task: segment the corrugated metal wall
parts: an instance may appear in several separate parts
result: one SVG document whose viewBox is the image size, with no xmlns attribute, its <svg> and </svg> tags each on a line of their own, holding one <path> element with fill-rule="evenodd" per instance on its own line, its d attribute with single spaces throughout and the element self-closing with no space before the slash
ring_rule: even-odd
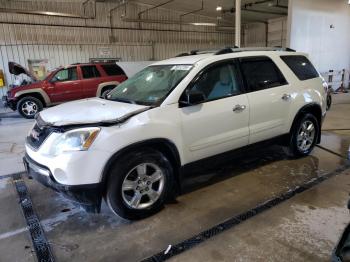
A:
<svg viewBox="0 0 350 262">
<path fill-rule="evenodd" d="M 48 67 L 52 69 L 59 66 L 77 62 L 87 62 L 91 58 L 101 57 L 100 49 L 108 49 L 108 56 L 112 58 L 119 58 L 124 61 L 147 60 L 153 59 L 158 60 L 173 56 L 178 53 L 193 49 L 225 46 L 234 44 L 234 34 L 230 32 L 217 32 L 214 27 L 207 27 L 188 25 L 170 24 L 125 22 L 121 17 L 136 19 L 139 11 L 146 10 L 149 6 L 137 4 L 120 5 L 116 3 L 98 2 L 96 6 L 96 17 L 92 19 L 66 18 L 23 14 L 0 13 L 0 69 L 4 69 L 7 84 L 13 83 L 13 78 L 8 72 L 8 61 L 13 61 L 28 67 L 28 60 L 48 59 Z M 90 16 L 94 16 L 94 4 L 91 0 L 86 6 L 85 12 L 81 2 L 75 1 L 70 2 L 30 1 L 7 1 L 1 0 L 0 4 L 2 8 L 62 12 Z M 170 10 L 157 8 L 143 14 L 141 19 L 150 19 L 178 21 L 181 13 Z M 204 17 L 199 15 L 189 15 L 184 18 L 184 22 L 213 22 L 213 18 Z M 109 11 L 116 7 L 112 14 L 111 25 Z"/>
<path fill-rule="evenodd" d="M 8 72 L 8 61 L 13 61 L 28 67 L 28 60 L 40 60 L 45 58 L 48 62 L 47 67 L 51 69 L 63 65 L 79 62 L 88 62 L 90 58 L 107 57 L 101 55 L 101 51 L 108 49 L 108 58 L 119 58 L 124 61 L 147 60 L 161 60 L 189 50 L 230 46 L 234 44 L 234 33 L 229 31 L 216 31 L 215 27 L 208 27 L 189 25 L 180 25 L 176 23 L 182 13 L 164 8 L 153 9 L 140 15 L 142 19 L 174 21 L 174 24 L 162 23 L 148 23 L 126 22 L 124 18 L 137 19 L 139 12 L 146 10 L 150 6 L 132 3 L 123 6 L 117 2 L 96 2 L 96 9 L 93 1 L 88 2 L 84 8 L 81 1 L 17 1 L 0 0 L 0 7 L 5 8 L 61 12 L 90 17 L 95 17 L 88 19 L 54 17 L 24 14 L 0 13 L 0 69 L 4 70 L 7 84 L 12 84 L 14 79 Z M 267 34 L 269 44 L 277 45 L 271 38 L 277 31 L 271 30 L 269 25 L 269 34 L 266 33 L 266 24 L 262 23 L 246 24 L 242 46 L 265 46 Z M 199 15 L 191 14 L 183 18 L 183 23 L 196 22 L 216 22 L 216 19 Z M 112 13 L 110 20 L 110 9 L 114 9 Z M 278 21 L 272 21 L 274 26 Z M 0 89 L 4 94 L 5 89 Z"/>
<path fill-rule="evenodd" d="M 283 18 L 271 19 L 268 22 L 268 46 L 281 46 L 285 47 L 286 46 L 287 26 L 287 17 L 281 17 Z"/>
<path fill-rule="evenodd" d="M 267 23 L 254 23 L 246 25 L 244 30 L 245 34 L 244 35 L 245 41 L 244 41 L 247 47 L 261 47 L 266 46 L 266 37 Z"/>
<path fill-rule="evenodd" d="M 244 32 L 245 45 L 249 47 L 266 46 L 274 47 L 275 46 L 279 46 L 286 47 L 287 23 L 287 17 L 280 17 L 282 18 L 270 19 L 265 23 L 261 22 L 257 23 L 253 23 L 245 25 Z"/>
</svg>

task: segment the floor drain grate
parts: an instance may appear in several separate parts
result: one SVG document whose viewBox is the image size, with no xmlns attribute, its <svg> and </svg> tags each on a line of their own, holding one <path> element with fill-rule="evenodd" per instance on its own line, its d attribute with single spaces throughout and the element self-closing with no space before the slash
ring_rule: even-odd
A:
<svg viewBox="0 0 350 262">
<path fill-rule="evenodd" d="M 269 200 L 259 205 L 254 208 L 229 219 L 224 222 L 202 232 L 197 235 L 190 238 L 186 240 L 156 254 L 141 261 L 144 262 L 157 262 L 164 261 L 185 251 L 190 249 L 199 244 L 213 237 L 218 234 L 235 226 L 253 217 L 258 214 L 263 212 L 291 198 L 296 195 L 305 191 L 334 176 L 338 175 L 349 168 L 350 168 L 350 163 L 348 163 L 343 166 L 332 172 L 328 173 L 324 175 L 311 180 L 298 187 L 283 194 L 275 198 Z"/>
<path fill-rule="evenodd" d="M 35 213 L 33 209 L 32 201 L 29 196 L 27 187 L 25 183 L 22 179 L 21 173 L 12 175 L 15 187 L 17 191 L 19 198 L 19 203 L 21 206 L 32 240 L 35 251 L 36 252 L 37 260 L 41 262 L 53 262 L 54 258 L 49 244 L 45 236 L 39 219 Z"/>
</svg>

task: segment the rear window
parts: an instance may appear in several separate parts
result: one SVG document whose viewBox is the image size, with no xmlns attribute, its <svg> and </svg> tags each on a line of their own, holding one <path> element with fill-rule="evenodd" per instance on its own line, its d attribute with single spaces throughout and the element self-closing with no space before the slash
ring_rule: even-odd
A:
<svg viewBox="0 0 350 262">
<path fill-rule="evenodd" d="M 286 80 L 280 71 L 275 64 L 270 58 L 266 57 L 251 57 L 247 58 L 242 58 L 240 59 L 242 71 L 246 81 L 249 88 L 252 92 L 280 86 L 288 84 Z"/>
<path fill-rule="evenodd" d="M 103 64 L 105 65 L 101 65 L 101 66 L 108 76 L 121 75 L 125 75 L 125 73 L 118 65 L 114 64 Z"/>
<path fill-rule="evenodd" d="M 308 59 L 304 56 L 281 56 L 281 58 L 289 67 L 299 79 L 300 80 L 306 80 L 315 78 L 319 77 L 319 75 L 317 71 Z"/>
</svg>

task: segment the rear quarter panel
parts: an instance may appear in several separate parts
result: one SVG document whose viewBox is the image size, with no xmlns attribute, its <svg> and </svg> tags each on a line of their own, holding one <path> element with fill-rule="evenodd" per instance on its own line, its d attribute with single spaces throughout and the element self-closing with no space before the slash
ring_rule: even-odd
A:
<svg viewBox="0 0 350 262">
<path fill-rule="evenodd" d="M 279 67 L 289 83 L 291 84 L 291 91 L 292 99 L 289 112 L 286 123 L 284 132 L 289 133 L 295 118 L 301 108 L 309 104 L 317 104 L 321 107 L 323 116 L 326 112 L 326 93 L 323 86 L 323 82 L 321 77 L 314 78 L 308 80 L 300 81 L 297 77 L 292 71 L 284 62 L 280 57 L 281 56 L 277 55 L 271 55 L 276 63 Z M 303 55 L 307 57 L 307 55 L 303 53 L 294 53 L 289 55 Z"/>
</svg>

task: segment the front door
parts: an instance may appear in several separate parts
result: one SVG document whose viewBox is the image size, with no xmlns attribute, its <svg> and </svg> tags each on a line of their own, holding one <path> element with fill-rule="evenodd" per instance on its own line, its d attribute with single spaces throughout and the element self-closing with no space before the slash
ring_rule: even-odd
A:
<svg viewBox="0 0 350 262">
<path fill-rule="evenodd" d="M 195 90 L 204 93 L 206 100 L 202 103 L 195 105 L 179 108 L 182 121 L 182 128 L 185 151 L 190 162 L 242 147 L 248 144 L 249 136 L 249 106 L 247 96 L 243 90 L 243 86 L 236 61 L 232 60 L 216 64 L 204 70 L 197 79 L 186 91 Z"/>
<path fill-rule="evenodd" d="M 84 98 L 83 91 L 78 77 L 77 68 L 75 67 L 66 68 L 62 69 L 57 72 L 53 76 L 49 82 L 49 86 L 47 87 L 47 91 L 52 103 L 57 103 L 75 100 L 79 99 Z"/>
</svg>

